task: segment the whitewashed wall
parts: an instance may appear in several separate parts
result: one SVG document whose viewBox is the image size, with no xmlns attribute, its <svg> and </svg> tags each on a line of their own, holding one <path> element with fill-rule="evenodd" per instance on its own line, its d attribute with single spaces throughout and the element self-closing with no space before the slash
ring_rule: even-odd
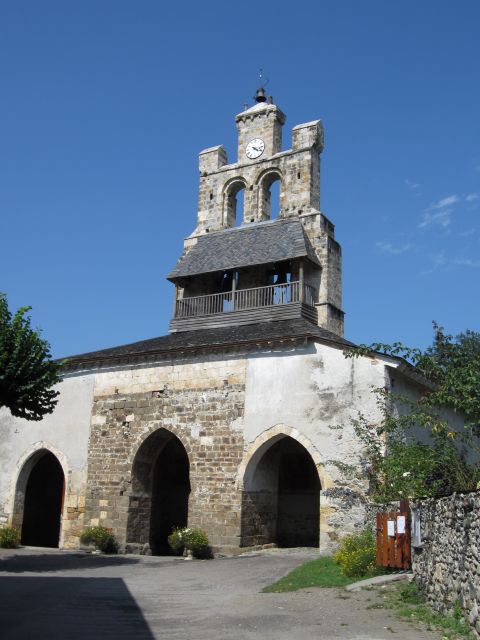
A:
<svg viewBox="0 0 480 640">
<path fill-rule="evenodd" d="M 44 448 L 56 455 L 64 470 L 66 483 L 66 495 L 64 513 L 64 525 L 68 519 L 68 509 L 76 509 L 77 515 L 81 515 L 82 499 L 78 496 L 84 496 L 86 479 L 88 443 L 94 380 L 93 375 L 66 378 L 58 387 L 60 391 L 59 401 L 53 413 L 45 416 L 41 421 L 35 422 L 13 417 L 8 409 L 2 408 L 0 413 L 0 517 L 3 522 L 9 521 L 13 512 L 16 480 L 24 464 L 35 451 Z M 63 526 L 64 537 L 68 537 L 68 526 Z M 63 540 L 67 545 L 69 540 Z"/>
</svg>

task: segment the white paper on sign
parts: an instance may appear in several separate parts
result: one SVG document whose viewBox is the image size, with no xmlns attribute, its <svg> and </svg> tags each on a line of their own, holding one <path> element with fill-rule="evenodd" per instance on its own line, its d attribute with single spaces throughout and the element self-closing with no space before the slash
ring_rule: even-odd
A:
<svg viewBox="0 0 480 640">
<path fill-rule="evenodd" d="M 388 536 L 395 536 L 395 522 L 392 520 L 388 520 L 387 524 L 387 528 Z"/>
<path fill-rule="evenodd" d="M 405 516 L 397 516 L 397 533 L 400 534 L 405 534 L 406 523 L 406 519 Z"/>
</svg>

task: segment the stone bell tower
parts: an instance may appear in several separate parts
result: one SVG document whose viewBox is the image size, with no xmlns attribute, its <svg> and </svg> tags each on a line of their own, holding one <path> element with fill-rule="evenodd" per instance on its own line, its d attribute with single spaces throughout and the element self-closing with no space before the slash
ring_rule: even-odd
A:
<svg viewBox="0 0 480 640">
<path fill-rule="evenodd" d="M 253 107 L 241 113 L 236 117 L 236 121 L 238 133 L 238 157 L 237 162 L 250 161 L 254 163 L 259 156 L 259 151 L 267 157 L 270 157 L 280 152 L 282 145 L 282 128 L 286 119 L 285 115 L 276 105 L 262 101 L 256 103 Z M 248 148 L 249 143 L 253 140 L 260 140 L 263 144 L 259 147 L 252 146 Z"/>
<path fill-rule="evenodd" d="M 334 238 L 334 225 L 320 212 L 320 156 L 324 144 L 323 127 L 320 120 L 294 126 L 292 133 L 292 149 L 282 151 L 282 130 L 286 117 L 270 97 L 267 101 L 262 88 L 257 91 L 254 105 L 235 116 L 238 133 L 238 158 L 230 165 L 223 145 L 202 150 L 199 157 L 200 182 L 196 230 L 186 239 L 184 253 L 168 277 L 175 285 L 175 308 L 170 330 L 174 332 L 237 324 L 248 324 L 285 319 L 303 318 L 338 335 L 343 335 L 343 312 L 341 308 L 341 248 Z M 271 211 L 271 187 L 277 180 L 280 184 L 279 211 Z M 243 192 L 243 215 L 240 220 L 237 210 L 240 192 Z"/>
</svg>

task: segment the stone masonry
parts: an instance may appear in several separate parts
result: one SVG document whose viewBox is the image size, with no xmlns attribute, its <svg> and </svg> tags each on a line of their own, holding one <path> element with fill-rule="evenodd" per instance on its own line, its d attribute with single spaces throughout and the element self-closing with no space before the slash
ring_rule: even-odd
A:
<svg viewBox="0 0 480 640">
<path fill-rule="evenodd" d="M 92 414 L 92 430 L 90 438 L 88 484 L 91 489 L 87 495 L 87 517 L 93 524 L 98 523 L 112 528 L 122 545 L 131 541 L 126 539 L 128 513 L 131 509 L 132 493 L 132 466 L 137 451 L 148 436 L 160 428 L 166 429 L 178 437 L 186 449 L 190 463 L 190 480 L 192 488 L 190 496 L 189 523 L 208 529 L 212 545 L 234 546 L 239 544 L 240 499 L 236 490 L 236 476 L 243 452 L 243 438 L 241 432 L 235 429 L 235 421 L 242 416 L 244 401 L 244 364 L 225 356 L 224 360 L 145 369 L 124 372 L 123 379 L 116 374 L 103 374 L 97 383 Z M 115 388 L 108 388 L 113 381 Z"/>
<path fill-rule="evenodd" d="M 480 637 L 480 491 L 466 494 L 456 494 L 440 499 L 433 498 L 414 501 L 412 506 L 418 510 L 420 521 L 421 546 L 413 550 L 412 565 L 415 580 L 426 594 L 429 604 L 436 610 L 443 614 L 451 612 L 456 602 L 460 604 L 476 638 Z"/>
</svg>

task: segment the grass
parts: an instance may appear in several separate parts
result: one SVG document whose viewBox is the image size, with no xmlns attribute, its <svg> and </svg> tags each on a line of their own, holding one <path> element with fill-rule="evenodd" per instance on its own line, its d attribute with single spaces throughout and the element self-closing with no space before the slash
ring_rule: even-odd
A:
<svg viewBox="0 0 480 640">
<path fill-rule="evenodd" d="M 263 592 L 280 592 L 293 591 L 304 588 L 313 587 L 322 587 L 326 588 L 335 587 L 342 587 L 362 579 L 357 577 L 348 577 L 341 574 L 339 565 L 336 564 L 331 557 L 320 557 L 320 558 L 303 564 L 297 567 L 284 577 L 273 584 L 263 589 Z"/>
<path fill-rule="evenodd" d="M 371 603 L 366 609 L 386 608 L 393 609 L 399 616 L 407 618 L 413 622 L 422 623 L 427 629 L 441 632 L 443 640 L 473 640 L 474 637 L 467 622 L 463 618 L 463 613 L 458 602 L 450 615 L 442 615 L 432 610 L 414 582 L 390 585 L 386 592 L 384 603 Z M 284 577 L 271 585 L 264 588 L 262 592 L 269 593 L 287 592 L 312 587 L 321 587 L 325 588 L 342 587 L 362 579 L 361 577 L 348 577 L 342 574 L 339 565 L 330 557 L 320 557 L 320 558 L 303 564 L 297 567 Z"/>
<path fill-rule="evenodd" d="M 442 637 L 451 640 L 461 639 L 470 640 L 474 638 L 469 625 L 463 619 L 463 613 L 459 604 L 457 603 L 449 615 L 443 615 L 431 609 L 422 593 L 418 589 L 415 583 L 411 582 L 403 585 L 399 588 L 395 588 L 387 595 L 384 607 L 394 609 L 399 616 L 409 618 L 410 620 L 422 623 L 430 630 L 441 631 Z"/>
</svg>

